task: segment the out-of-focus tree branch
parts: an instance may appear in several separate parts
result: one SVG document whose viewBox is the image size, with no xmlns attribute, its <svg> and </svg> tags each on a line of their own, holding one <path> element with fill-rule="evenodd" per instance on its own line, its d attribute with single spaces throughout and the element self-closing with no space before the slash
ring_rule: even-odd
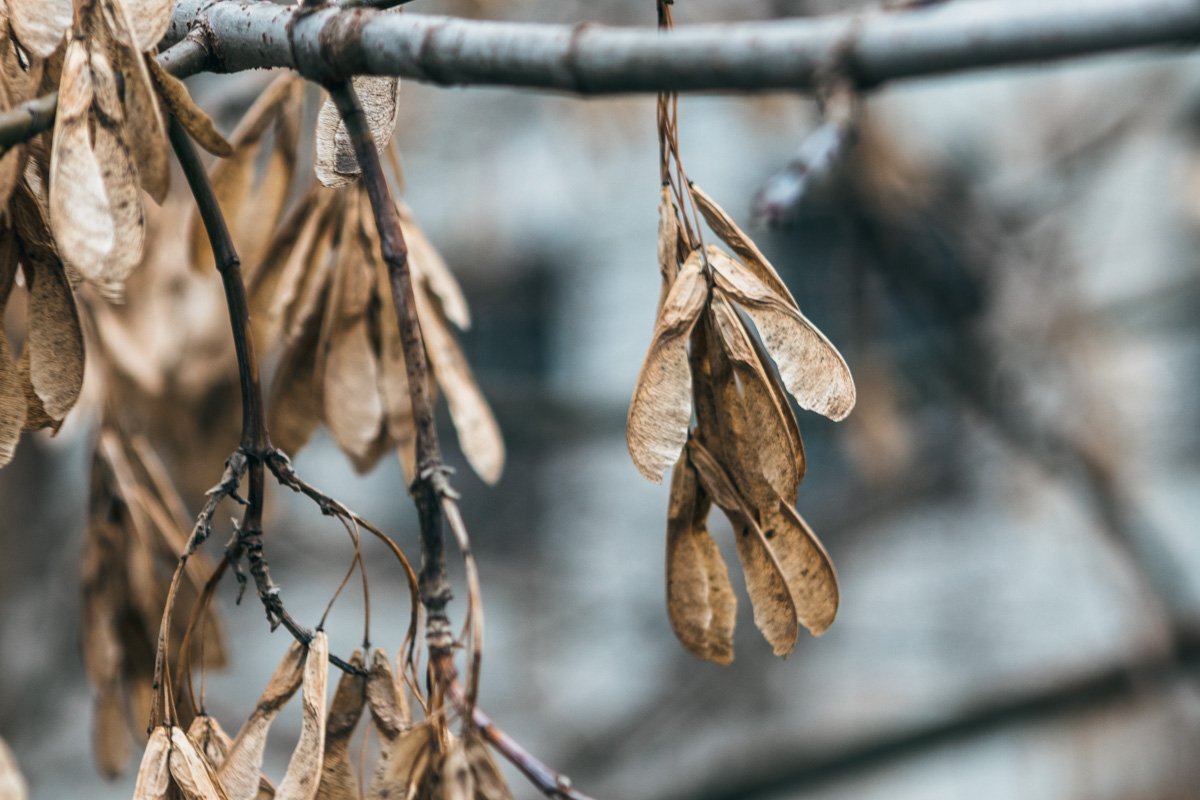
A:
<svg viewBox="0 0 1200 800">
<path fill-rule="evenodd" d="M 898 79 L 1005 65 L 1023 64 L 1150 46 L 1192 45 L 1200 41 L 1200 6 L 1192 0 L 1097 0 L 1081 6 L 1076 0 L 980 0 L 940 5 L 898 13 L 885 10 L 803 19 L 683 26 L 664 34 L 652 28 L 622 28 L 586 23 L 571 26 L 469 20 L 330 5 L 294 16 L 292 7 L 235 0 L 179 0 L 167 43 L 199 27 L 210 41 L 216 69 L 227 71 L 289 66 L 316 80 L 334 80 L 361 73 L 398 75 L 439 84 L 512 86 L 589 94 L 674 91 L 810 89 L 832 61 L 844 66 L 848 78 L 860 88 Z"/>
</svg>

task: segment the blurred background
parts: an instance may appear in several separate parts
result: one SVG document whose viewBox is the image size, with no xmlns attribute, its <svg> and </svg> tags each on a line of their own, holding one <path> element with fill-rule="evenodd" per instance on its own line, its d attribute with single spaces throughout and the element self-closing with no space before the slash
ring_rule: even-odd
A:
<svg viewBox="0 0 1200 800">
<path fill-rule="evenodd" d="M 510 456 L 500 485 L 486 488 L 462 462 L 447 418 L 444 438 L 482 575 L 487 623 L 481 705 L 518 740 L 598 798 L 1175 800 L 1200 797 L 1200 341 L 1200 275 L 1194 255 L 1200 221 L 1200 63 L 1195 55 L 1141 53 L 895 84 L 864 98 L 858 141 L 770 228 L 751 215 L 755 195 L 794 159 L 820 118 L 810 97 L 683 97 L 679 132 L 688 174 L 751 230 L 806 312 L 844 353 L 859 383 L 859 406 L 843 424 L 800 412 L 810 465 L 798 502 L 840 570 L 843 607 L 833 628 L 780 661 L 758 635 L 741 593 L 735 663 L 724 668 L 694 660 L 675 641 L 665 615 L 663 564 L 667 489 L 641 480 L 625 451 L 624 414 L 651 333 L 659 286 L 655 249 L 658 172 L 652 96 L 585 100 L 526 92 L 404 86 L 397 138 L 404 160 L 407 202 L 464 285 L 475 323 L 462 342 L 503 429 Z M 80 407 L 58 437 L 28 436 L 0 478 L 0 723 L 38 799 L 129 797 L 133 776 L 105 783 L 90 765 L 90 696 L 79 657 L 79 563 L 95 415 Z M 342 529 L 294 498 L 275 491 L 266 542 L 275 577 L 296 617 L 314 623 L 352 556 Z M 232 581 L 219 592 L 232 665 L 208 676 L 208 709 L 235 732 L 289 641 L 269 631 L 254 597 L 236 607 Z M 395 534 L 415 559 L 417 532 L 395 459 L 359 477 L 323 433 L 295 458 L 301 474 Z M 427 2 L 412 10 L 531 20 L 654 24 L 652 2 Z M 395 652 L 407 621 L 407 591 L 389 556 L 372 545 L 373 641 Z M 680 0 L 677 23 L 846 11 L 853 3 Z M 196 78 L 189 86 L 227 132 L 270 75 Z M 168 451 L 193 512 L 236 441 L 214 435 L 205 454 Z M 351 584 L 329 623 L 334 651 L 349 652 L 361 638 L 360 596 Z M 278 779 L 297 736 L 295 708 L 277 722 L 266 771 Z M 216 282 L 197 281 L 198 311 L 179 325 L 224 326 Z M 169 420 L 205 428 L 237 411 L 219 405 Z M 726 522 L 713 514 L 714 535 L 732 558 Z M 519 776 L 511 782 L 517 797 L 535 796 Z"/>
</svg>

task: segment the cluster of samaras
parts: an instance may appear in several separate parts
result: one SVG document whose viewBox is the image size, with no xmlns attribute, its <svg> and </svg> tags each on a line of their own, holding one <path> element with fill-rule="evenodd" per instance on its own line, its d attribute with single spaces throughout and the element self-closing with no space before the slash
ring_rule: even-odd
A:
<svg viewBox="0 0 1200 800">
<path fill-rule="evenodd" d="M 147 746 L 137 777 L 134 800 L 161 800 L 178 796 L 190 800 L 313 800 L 345 800 L 424 797 L 451 800 L 509 800 L 512 796 L 483 740 L 469 727 L 462 738 L 453 734 L 443 713 L 428 713 L 419 721 L 414 720 L 407 689 L 417 685 L 412 670 L 401 669 L 399 680 L 384 652 L 375 649 L 368 671 L 360 651 L 349 662 L 363 674 L 343 673 L 328 709 L 326 703 L 329 662 L 325 633 L 318 633 L 307 647 L 293 644 L 276 670 L 246 722 L 232 740 L 213 716 L 197 715 L 186 730 L 178 726 L 156 726 Z M 302 729 L 282 782 L 276 787 L 262 774 L 263 757 L 272 722 L 282 707 L 299 691 L 301 695 Z M 364 796 L 350 743 L 366 709 L 379 740 L 379 753 Z M 412 693 L 422 711 L 429 712 L 419 692 Z"/>
<path fill-rule="evenodd" d="M 191 101 L 185 88 L 146 55 L 164 35 L 172 17 L 173 0 L 78 0 L 8 0 L 0 3 L 0 106 L 4 109 L 58 89 L 59 101 L 54 133 L 8 149 L 0 158 L 0 206 L 6 210 L 0 229 L 0 322 L 19 272 L 28 296 L 28 330 L 20 357 L 14 361 L 7 339 L 0 337 L 0 466 L 10 461 L 22 430 L 56 429 L 79 397 L 84 371 L 83 339 L 75 294 L 87 285 L 106 296 L 118 296 L 131 270 L 142 260 L 146 229 L 142 191 L 161 202 L 168 189 L 169 167 L 164 108 L 178 119 L 200 143 L 218 152 L 229 148 L 208 119 Z"/>
<path fill-rule="evenodd" d="M 713 200 L 693 184 L 683 184 L 681 191 L 736 256 L 714 245 L 703 246 L 682 213 L 671 185 L 663 187 L 660 207 L 659 258 L 664 287 L 653 337 L 629 408 L 628 447 L 640 472 L 657 483 L 673 465 L 667 540 L 667 589 L 669 617 L 675 633 L 688 650 L 700 657 L 722 663 L 732 660 L 736 601 L 723 557 L 706 527 L 712 503 L 724 510 L 733 528 L 757 625 L 778 655 L 793 650 L 801 624 L 815 635 L 827 629 L 835 617 L 839 598 L 835 572 L 823 547 L 793 508 L 806 465 L 802 441 L 785 390 L 803 407 L 837 420 L 846 417 L 855 403 L 855 390 L 849 369 L 833 345 L 806 318 L 768 260 Z"/>
</svg>

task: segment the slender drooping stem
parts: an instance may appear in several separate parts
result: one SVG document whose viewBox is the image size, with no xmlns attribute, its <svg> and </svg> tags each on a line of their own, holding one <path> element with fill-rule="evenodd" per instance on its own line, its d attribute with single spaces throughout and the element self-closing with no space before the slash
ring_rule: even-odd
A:
<svg viewBox="0 0 1200 800">
<path fill-rule="evenodd" d="M 414 287 L 398 211 L 390 194 L 377 149 L 359 101 L 350 84 L 346 82 L 328 86 L 332 98 L 344 120 L 362 170 L 362 176 L 374 214 L 398 320 L 415 425 L 417 475 L 410 489 L 418 510 L 422 549 L 419 582 L 421 601 L 426 610 L 426 637 L 431 656 L 450 651 L 454 644 L 454 637 L 446 611 L 451 595 L 445 560 L 441 498 L 451 493 L 442 459 L 430 386 L 430 372 L 417 313 Z"/>
<path fill-rule="evenodd" d="M 451 702 L 501 755 L 517 766 L 542 793 L 557 800 L 590 800 L 572 788 L 570 780 L 546 766 L 500 730 L 474 703 L 477 669 L 473 669 L 469 691 L 460 686 L 454 662 L 454 638 L 446 609 L 451 595 L 446 569 L 442 521 L 447 519 L 468 559 L 466 534 L 442 459 L 429 383 L 430 374 L 416 307 L 414 287 L 399 215 L 389 190 L 379 155 L 361 106 L 349 81 L 327 86 L 344 121 L 354 147 L 375 218 L 399 323 L 416 431 L 417 475 L 410 490 L 418 509 L 422 548 L 419 583 L 420 600 L 426 611 L 426 637 L 434 679 Z"/>
<path fill-rule="evenodd" d="M 195 147 L 182 125 L 172 117 L 169 124 L 170 141 L 187 180 L 212 247 L 216 265 L 222 279 L 235 348 L 242 402 L 242 434 L 238 451 L 231 457 L 223 480 L 210 493 L 210 500 L 201 516 L 188 547 L 190 554 L 206 535 L 212 508 L 225 497 L 233 497 L 243 473 L 248 485 L 245 511 L 227 555 L 234 565 L 245 556 L 261 602 L 273 629 L 282 624 L 296 640 L 307 645 L 314 634 L 295 620 L 284 607 L 279 589 L 272 580 L 263 547 L 264 475 L 267 461 L 276 455 L 268 433 L 260 379 L 250 323 L 248 300 L 238 255 L 215 193 Z M 362 672 L 331 653 L 329 662 L 346 671 Z"/>
</svg>

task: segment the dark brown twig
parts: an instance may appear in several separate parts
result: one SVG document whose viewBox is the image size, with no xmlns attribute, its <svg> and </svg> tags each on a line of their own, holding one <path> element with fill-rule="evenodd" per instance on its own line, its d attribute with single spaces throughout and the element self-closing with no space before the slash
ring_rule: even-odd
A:
<svg viewBox="0 0 1200 800">
<path fill-rule="evenodd" d="M 448 520 L 471 573 L 469 541 L 440 451 L 429 384 L 430 377 L 399 214 L 390 194 L 379 155 L 361 106 L 350 82 L 341 82 L 327 87 L 344 121 L 354 147 L 375 218 L 399 323 L 416 431 L 417 476 L 410 489 L 418 510 L 422 544 L 419 591 L 426 614 L 426 637 L 434 681 L 456 709 L 509 761 L 518 767 L 545 796 L 562 800 L 589 800 L 572 788 L 570 780 L 544 765 L 496 727 L 475 704 L 478 674 L 478 648 L 467 692 L 460 685 L 454 663 L 455 643 L 446 608 L 451 596 L 446 569 L 442 522 Z M 471 610 L 477 620 L 478 609 Z"/>
<path fill-rule="evenodd" d="M 199 518 L 186 552 L 181 557 L 181 566 L 211 529 L 211 520 L 218 504 L 226 497 L 236 497 L 236 488 L 243 473 L 248 483 L 246 506 L 236 537 L 225 554 L 233 566 L 244 556 L 272 630 L 281 625 L 298 641 L 307 645 L 314 633 L 298 623 L 284 608 L 279 588 L 272 580 L 263 547 L 264 467 L 275 452 L 267 428 L 261 386 L 250 325 L 249 306 L 239 258 L 210 181 L 196 149 L 182 125 L 172 117 L 169 126 L 169 137 L 194 197 L 212 247 L 217 268 L 222 278 L 234 341 L 242 400 L 242 434 L 239 449 L 230 457 L 222 481 L 213 489 Z M 346 672 L 361 673 L 359 669 L 331 653 L 329 662 Z"/>
</svg>

